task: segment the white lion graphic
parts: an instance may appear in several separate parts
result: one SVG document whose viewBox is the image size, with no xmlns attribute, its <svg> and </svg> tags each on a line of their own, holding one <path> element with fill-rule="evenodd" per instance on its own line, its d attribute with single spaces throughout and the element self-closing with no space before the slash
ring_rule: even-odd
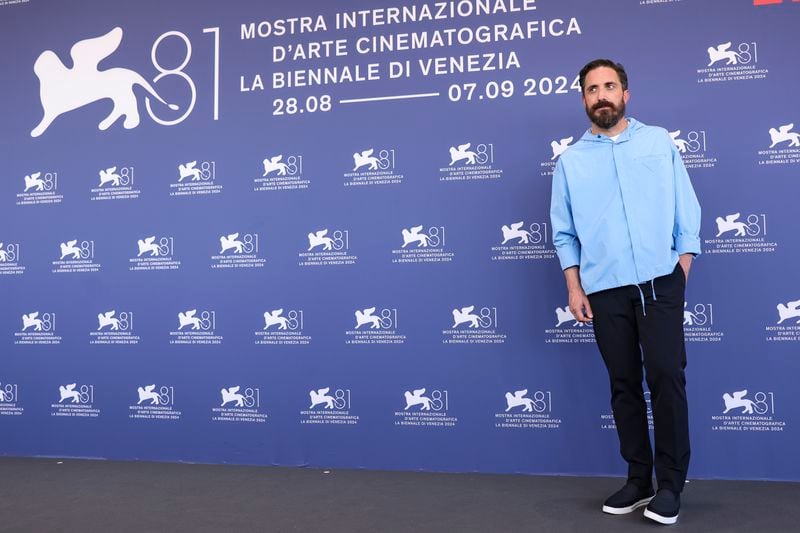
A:
<svg viewBox="0 0 800 533">
<path fill-rule="evenodd" d="M 122 28 L 116 27 L 103 36 L 78 41 L 69 52 L 74 65 L 68 69 L 54 51 L 48 49 L 40 54 L 34 64 L 34 71 L 40 82 L 40 97 L 44 115 L 40 122 L 31 132 L 31 137 L 38 137 L 46 131 L 53 121 L 63 114 L 103 99 L 111 99 L 114 105 L 110 115 L 100 122 L 99 129 L 104 131 L 120 118 L 124 116 L 123 128 L 130 129 L 137 127 L 140 121 L 137 99 L 133 90 L 135 85 L 141 86 L 153 97 L 174 111 L 178 106 L 166 103 L 143 77 L 133 70 L 122 68 L 98 70 L 98 64 L 113 53 L 121 43 L 123 32 Z"/>
<path fill-rule="evenodd" d="M 723 394 L 723 400 L 726 408 L 723 414 L 727 413 L 733 409 L 742 408 L 743 410 L 741 414 L 754 414 L 754 402 L 746 398 L 747 390 L 733 392 L 732 394 L 726 393 Z"/>
</svg>

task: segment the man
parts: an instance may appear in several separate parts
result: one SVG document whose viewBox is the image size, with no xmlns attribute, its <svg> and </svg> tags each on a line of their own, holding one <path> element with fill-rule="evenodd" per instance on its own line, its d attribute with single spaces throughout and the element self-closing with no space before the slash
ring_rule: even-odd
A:
<svg viewBox="0 0 800 533">
<path fill-rule="evenodd" d="M 627 75 L 622 66 L 610 60 L 599 59 L 586 64 L 579 76 L 583 102 L 592 127 L 560 157 L 553 176 L 551 215 L 554 243 L 566 278 L 570 309 L 578 322 L 593 322 L 596 340 L 610 377 L 611 402 L 620 442 L 621 454 L 628 464 L 627 485 L 606 500 L 602 511 L 613 514 L 625 514 L 645 505 L 644 516 L 664 524 L 676 523 L 690 455 L 685 377 L 686 356 L 682 329 L 685 287 L 693 257 L 700 253 L 700 208 L 680 156 L 666 130 L 646 125 L 624 115 L 629 96 Z M 643 387 L 643 365 L 651 398 L 655 435 L 655 459 L 651 448 Z M 659 491 L 654 493 L 651 479 L 654 465 Z"/>
</svg>

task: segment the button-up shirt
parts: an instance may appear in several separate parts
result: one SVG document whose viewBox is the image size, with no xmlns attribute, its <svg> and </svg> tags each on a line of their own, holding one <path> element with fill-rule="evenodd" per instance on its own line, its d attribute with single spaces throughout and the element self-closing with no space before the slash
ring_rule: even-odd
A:
<svg viewBox="0 0 800 533">
<path fill-rule="evenodd" d="M 552 182 L 551 213 L 553 241 L 563 270 L 578 264 L 583 290 L 588 294 L 612 288 L 643 283 L 672 272 L 681 253 L 700 254 L 700 207 L 679 152 L 665 129 L 647 125 L 628 117 L 628 125 L 615 141 L 605 135 L 586 132 L 579 141 L 564 152 L 557 162 Z"/>
</svg>

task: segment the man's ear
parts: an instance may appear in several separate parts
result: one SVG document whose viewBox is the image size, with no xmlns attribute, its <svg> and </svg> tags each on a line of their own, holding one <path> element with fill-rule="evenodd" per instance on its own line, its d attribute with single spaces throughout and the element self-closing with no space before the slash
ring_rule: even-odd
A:
<svg viewBox="0 0 800 533">
<path fill-rule="evenodd" d="M 623 91 L 623 100 L 625 104 L 627 104 L 630 98 L 630 93 L 627 89 Z"/>
</svg>

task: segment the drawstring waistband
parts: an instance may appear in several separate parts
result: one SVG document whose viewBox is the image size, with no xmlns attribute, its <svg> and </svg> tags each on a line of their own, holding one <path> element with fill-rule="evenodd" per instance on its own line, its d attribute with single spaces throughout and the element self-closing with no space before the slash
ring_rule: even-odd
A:
<svg viewBox="0 0 800 533">
<path fill-rule="evenodd" d="M 643 316 L 646 316 L 646 312 L 645 297 L 640 285 L 636 285 L 637 288 L 640 294 L 641 303 L 642 303 Z M 653 301 L 657 301 L 654 285 L 654 279 L 650 280 Z"/>
</svg>

